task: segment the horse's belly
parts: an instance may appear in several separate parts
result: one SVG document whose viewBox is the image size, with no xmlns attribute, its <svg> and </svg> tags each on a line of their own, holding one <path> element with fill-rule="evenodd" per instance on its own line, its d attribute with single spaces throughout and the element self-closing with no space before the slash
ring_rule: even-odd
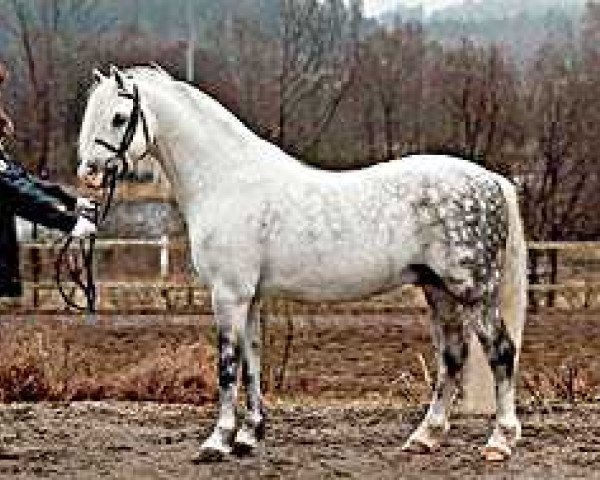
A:
<svg viewBox="0 0 600 480">
<path fill-rule="evenodd" d="M 342 255 L 338 253 L 327 258 L 311 258 L 307 256 L 296 258 L 286 264 L 272 265 L 263 279 L 260 289 L 270 293 L 283 295 L 308 300 L 347 300 L 361 298 L 399 286 L 407 281 L 407 267 L 408 261 L 400 255 L 394 256 L 378 254 L 369 256 L 365 254 Z"/>
</svg>

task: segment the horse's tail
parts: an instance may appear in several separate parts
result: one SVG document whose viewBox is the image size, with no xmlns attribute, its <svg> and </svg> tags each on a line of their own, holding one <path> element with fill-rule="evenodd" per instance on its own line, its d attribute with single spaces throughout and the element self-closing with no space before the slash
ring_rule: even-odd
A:
<svg viewBox="0 0 600 480">
<path fill-rule="evenodd" d="M 501 292 L 501 314 L 516 349 L 517 361 L 520 349 L 523 329 L 525 324 L 527 293 L 527 249 L 522 221 L 519 210 L 518 197 L 515 186 L 505 179 L 501 179 L 501 185 L 507 206 L 508 220 L 508 235 L 506 245 L 504 269 L 502 277 Z"/>
</svg>

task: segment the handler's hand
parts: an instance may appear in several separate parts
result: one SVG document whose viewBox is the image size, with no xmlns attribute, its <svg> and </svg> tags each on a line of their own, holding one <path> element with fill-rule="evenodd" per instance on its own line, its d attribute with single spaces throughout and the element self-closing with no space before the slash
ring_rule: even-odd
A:
<svg viewBox="0 0 600 480">
<path fill-rule="evenodd" d="M 85 197 L 79 197 L 76 201 L 76 211 L 79 215 L 84 217 L 91 221 L 91 222 L 96 223 L 98 214 L 98 204 L 93 200 L 89 199 Z"/>
<path fill-rule="evenodd" d="M 85 197 L 78 197 L 76 201 L 76 209 L 79 210 L 83 210 L 94 209 L 96 205 L 95 201 Z"/>
<path fill-rule="evenodd" d="M 96 234 L 97 230 L 96 226 L 94 223 L 84 216 L 79 216 L 76 224 L 70 234 L 74 238 L 82 239 L 90 236 Z"/>
</svg>

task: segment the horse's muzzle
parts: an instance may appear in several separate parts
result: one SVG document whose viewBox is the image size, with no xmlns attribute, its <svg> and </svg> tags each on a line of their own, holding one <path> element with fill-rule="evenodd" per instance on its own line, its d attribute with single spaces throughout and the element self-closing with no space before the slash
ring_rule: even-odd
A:
<svg viewBox="0 0 600 480">
<path fill-rule="evenodd" d="M 90 169 L 85 175 L 82 179 L 84 185 L 89 188 L 98 189 L 102 188 L 104 184 L 104 172 Z"/>
</svg>

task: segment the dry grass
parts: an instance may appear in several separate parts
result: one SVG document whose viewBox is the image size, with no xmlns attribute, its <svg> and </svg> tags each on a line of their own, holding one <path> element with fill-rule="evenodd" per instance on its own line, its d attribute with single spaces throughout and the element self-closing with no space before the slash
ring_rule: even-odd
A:
<svg viewBox="0 0 600 480">
<path fill-rule="evenodd" d="M 41 318 L 3 319 L 4 323 L 0 328 L 0 402 L 51 400 L 55 401 L 116 399 L 184 403 L 199 405 L 214 401 L 217 393 L 215 366 L 215 326 L 210 318 L 199 319 L 195 316 L 168 323 L 148 323 L 142 317 L 127 324 L 69 325 Z M 263 337 L 263 392 L 270 401 L 294 398 L 313 398 L 317 401 L 384 401 L 417 405 L 429 400 L 435 369 L 427 316 L 386 315 L 360 316 L 294 316 L 282 309 L 279 316 L 269 318 Z M 519 383 L 519 399 L 522 404 L 541 404 L 557 402 L 587 402 L 600 400 L 600 324 L 594 316 L 539 315 L 529 317 L 522 353 Z M 287 347 L 287 334 L 292 336 L 291 348 Z M 293 332 L 288 329 L 290 322 L 294 325 Z"/>
<path fill-rule="evenodd" d="M 206 345 L 197 344 L 187 345 L 172 349 L 162 349 L 158 352 L 154 352 L 139 363 L 115 375 L 112 387 L 113 391 L 111 397 L 123 400 L 150 400 L 171 403 L 184 403 L 201 404 L 213 399 L 216 388 L 214 380 L 216 376 L 213 369 L 215 363 L 214 354 L 207 354 Z"/>
<path fill-rule="evenodd" d="M 38 324 L 40 325 L 1 326 L 0 331 L 0 402 L 49 400 L 54 401 L 115 399 L 200 404 L 213 400 L 215 392 L 214 351 L 204 340 L 191 344 L 168 343 L 138 346 L 113 341 L 107 348 L 114 348 L 112 354 L 97 348 L 88 348 L 81 336 L 87 333 L 78 328 L 55 324 Z"/>
</svg>

